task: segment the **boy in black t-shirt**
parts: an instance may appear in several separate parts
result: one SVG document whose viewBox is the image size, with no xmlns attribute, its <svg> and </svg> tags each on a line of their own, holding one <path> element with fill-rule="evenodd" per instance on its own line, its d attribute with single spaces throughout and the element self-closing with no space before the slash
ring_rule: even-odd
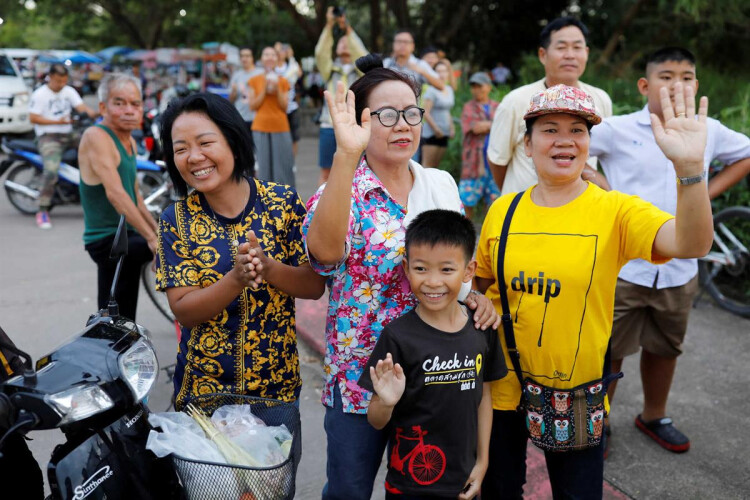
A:
<svg viewBox="0 0 750 500">
<path fill-rule="evenodd" d="M 389 455 L 386 491 L 386 499 L 447 498 L 470 499 L 477 495 L 487 468 L 488 452 L 492 418 L 490 381 L 505 377 L 507 370 L 495 330 L 477 330 L 464 307 L 457 300 L 462 283 L 472 280 L 476 266 L 473 256 L 476 234 L 472 223 L 459 213 L 445 210 L 430 210 L 419 215 L 409 226 L 406 233 L 404 267 L 413 292 L 420 302 L 416 308 L 391 322 L 383 330 L 359 382 L 360 386 L 374 393 L 368 409 L 368 422 L 379 430 L 389 424 Z"/>
</svg>

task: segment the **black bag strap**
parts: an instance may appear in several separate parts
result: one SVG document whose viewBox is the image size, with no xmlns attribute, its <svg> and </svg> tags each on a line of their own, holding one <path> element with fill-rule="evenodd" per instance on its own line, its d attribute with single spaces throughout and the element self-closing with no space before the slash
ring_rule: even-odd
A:
<svg viewBox="0 0 750 500">
<path fill-rule="evenodd" d="M 512 217 L 518 204 L 524 193 L 523 190 L 513 198 L 506 213 L 501 232 L 497 254 L 497 277 L 502 309 L 503 313 L 501 319 L 507 349 L 515 372 L 522 386 L 523 380 L 520 362 L 520 356 L 517 350 L 514 334 L 513 321 L 510 312 L 509 304 L 504 273 L 504 264 L 508 233 Z"/>
</svg>

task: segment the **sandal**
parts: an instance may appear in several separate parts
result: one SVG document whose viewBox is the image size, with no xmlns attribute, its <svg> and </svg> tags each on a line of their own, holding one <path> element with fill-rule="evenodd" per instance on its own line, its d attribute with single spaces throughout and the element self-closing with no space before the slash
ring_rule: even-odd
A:
<svg viewBox="0 0 750 500">
<path fill-rule="evenodd" d="M 638 415 L 635 420 L 636 427 L 659 444 L 661 446 L 669 451 L 676 453 L 682 453 L 688 451 L 690 447 L 690 441 L 685 435 L 674 427 L 672 419 L 668 417 L 665 417 L 646 422 Z"/>
</svg>

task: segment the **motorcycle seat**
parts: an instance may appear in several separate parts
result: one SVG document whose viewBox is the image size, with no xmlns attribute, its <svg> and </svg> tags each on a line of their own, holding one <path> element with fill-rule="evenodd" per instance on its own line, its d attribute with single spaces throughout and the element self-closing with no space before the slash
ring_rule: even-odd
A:
<svg viewBox="0 0 750 500">
<path fill-rule="evenodd" d="M 13 139 L 8 142 L 8 146 L 12 149 L 17 150 L 22 150 L 39 154 L 39 152 L 35 141 L 28 139 Z M 78 162 L 77 155 L 77 149 L 73 148 L 74 149 L 69 149 L 63 152 L 62 158 L 62 162 L 72 166 L 77 166 Z"/>
<path fill-rule="evenodd" d="M 8 141 L 8 146 L 12 149 L 16 150 L 17 149 L 38 153 L 36 144 L 34 140 L 26 139 L 12 139 Z"/>
</svg>

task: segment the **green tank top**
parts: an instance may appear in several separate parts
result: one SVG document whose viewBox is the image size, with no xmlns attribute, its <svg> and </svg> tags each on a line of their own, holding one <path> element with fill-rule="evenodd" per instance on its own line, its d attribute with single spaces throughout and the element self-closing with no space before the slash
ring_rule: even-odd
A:
<svg viewBox="0 0 750 500">
<path fill-rule="evenodd" d="M 84 244 L 88 244 L 101 239 L 115 234 L 119 223 L 120 215 L 108 200 L 103 184 L 95 185 L 86 184 L 81 178 L 79 185 L 80 196 L 84 214 L 84 220 L 85 228 L 83 236 Z M 120 155 L 121 159 L 117 169 L 125 190 L 132 201 L 136 203 L 135 187 L 136 171 L 136 154 L 129 155 L 113 131 L 101 124 L 95 124 L 107 133 L 112 139 Z M 126 229 L 133 230 L 132 226 L 128 224 Z"/>
</svg>

